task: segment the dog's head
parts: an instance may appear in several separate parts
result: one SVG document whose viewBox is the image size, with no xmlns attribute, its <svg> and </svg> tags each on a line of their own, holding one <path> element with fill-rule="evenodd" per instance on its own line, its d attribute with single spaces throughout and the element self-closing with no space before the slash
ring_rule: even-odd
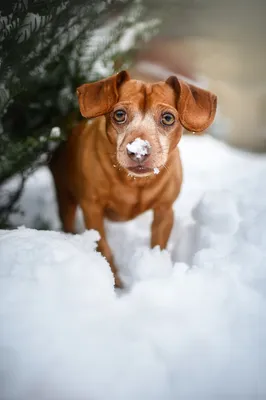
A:
<svg viewBox="0 0 266 400">
<path fill-rule="evenodd" d="M 214 94 L 178 79 L 174 76 L 169 77 L 165 82 L 150 84 L 131 79 L 125 70 L 118 74 L 97 82 L 80 86 L 77 90 L 81 114 L 88 119 L 106 114 L 107 128 L 107 134 L 110 141 L 116 145 L 116 155 L 118 164 L 134 175 L 141 176 L 159 172 L 159 169 L 165 165 L 170 153 L 176 146 L 180 139 L 183 127 L 190 131 L 199 133 L 205 130 L 213 121 L 215 116 L 217 99 Z"/>
</svg>

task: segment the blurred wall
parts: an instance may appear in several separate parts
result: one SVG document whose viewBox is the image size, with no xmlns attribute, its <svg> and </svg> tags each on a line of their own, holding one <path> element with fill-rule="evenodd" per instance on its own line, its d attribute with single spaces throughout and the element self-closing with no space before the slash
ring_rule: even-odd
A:
<svg viewBox="0 0 266 400">
<path fill-rule="evenodd" d="M 265 0 L 175 0 L 167 0 L 163 2 L 156 0 L 144 0 L 149 16 L 162 19 L 160 31 L 156 37 L 138 54 L 138 60 L 133 72 L 137 76 L 152 80 L 162 79 L 165 73 L 172 72 L 200 82 L 206 78 L 208 82 L 208 88 L 217 94 L 218 98 L 221 116 L 231 122 L 222 133 L 223 139 L 236 146 L 256 151 L 266 151 L 266 4 Z"/>
</svg>

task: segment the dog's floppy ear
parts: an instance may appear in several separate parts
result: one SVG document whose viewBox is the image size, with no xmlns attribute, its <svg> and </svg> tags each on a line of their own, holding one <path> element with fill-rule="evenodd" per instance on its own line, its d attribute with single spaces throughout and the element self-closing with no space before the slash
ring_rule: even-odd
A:
<svg viewBox="0 0 266 400">
<path fill-rule="evenodd" d="M 175 76 L 170 76 L 165 82 L 172 87 L 176 93 L 177 107 L 181 124 L 189 131 L 194 132 L 201 132 L 210 126 L 214 119 L 216 113 L 217 101 L 217 97 L 210 92 L 187 83 L 179 79 Z"/>
<path fill-rule="evenodd" d="M 93 83 L 85 84 L 77 88 L 77 92 L 80 110 L 83 117 L 89 118 L 96 117 L 108 113 L 112 108 L 118 99 L 118 90 L 121 85 L 126 81 L 130 79 L 130 77 L 126 70 L 121 72 L 108 78 L 98 81 Z"/>
</svg>

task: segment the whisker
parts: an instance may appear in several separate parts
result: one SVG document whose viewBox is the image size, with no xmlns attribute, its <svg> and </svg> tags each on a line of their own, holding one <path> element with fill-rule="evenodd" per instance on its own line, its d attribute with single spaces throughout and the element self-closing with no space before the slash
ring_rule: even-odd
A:
<svg viewBox="0 0 266 400">
<path fill-rule="evenodd" d="M 163 167 L 167 172 L 168 174 L 169 172 L 169 168 L 164 164 L 163 163 Z"/>
</svg>

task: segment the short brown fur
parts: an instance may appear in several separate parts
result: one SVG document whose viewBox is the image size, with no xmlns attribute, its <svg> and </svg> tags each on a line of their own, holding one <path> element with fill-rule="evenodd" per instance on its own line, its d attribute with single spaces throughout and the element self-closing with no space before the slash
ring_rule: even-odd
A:
<svg viewBox="0 0 266 400">
<path fill-rule="evenodd" d="M 200 132 L 207 128 L 213 121 L 216 109 L 216 96 L 210 93 L 179 80 L 175 77 L 170 77 L 167 81 L 154 84 L 147 84 L 131 79 L 125 70 L 118 74 L 99 82 L 82 85 L 77 91 L 82 115 L 88 118 L 98 117 L 91 121 L 84 121 L 74 128 L 66 143 L 62 144 L 53 155 L 50 166 L 54 178 L 61 221 L 65 232 L 74 232 L 74 224 L 76 209 L 78 205 L 82 208 L 86 229 L 96 229 L 101 235 L 98 248 L 109 262 L 114 275 L 116 286 L 122 286 L 113 259 L 112 253 L 106 239 L 104 228 L 104 217 L 116 221 L 127 221 L 148 210 L 153 210 L 154 217 L 151 229 L 151 247 L 159 245 L 162 249 L 166 247 L 173 223 L 173 204 L 179 194 L 182 182 L 182 168 L 177 145 L 181 137 L 183 127 L 191 131 Z M 129 158 L 126 146 L 138 137 L 149 141 L 152 151 L 148 158 L 140 162 Z M 171 112 L 175 119 L 173 126 L 162 126 L 161 115 L 165 110 Z M 114 111 L 122 108 L 126 111 L 127 121 L 119 125 L 114 119 Z M 145 168 L 145 173 L 132 172 L 137 168 Z M 160 172 L 157 176 L 153 172 L 153 168 L 159 168 Z"/>
</svg>

